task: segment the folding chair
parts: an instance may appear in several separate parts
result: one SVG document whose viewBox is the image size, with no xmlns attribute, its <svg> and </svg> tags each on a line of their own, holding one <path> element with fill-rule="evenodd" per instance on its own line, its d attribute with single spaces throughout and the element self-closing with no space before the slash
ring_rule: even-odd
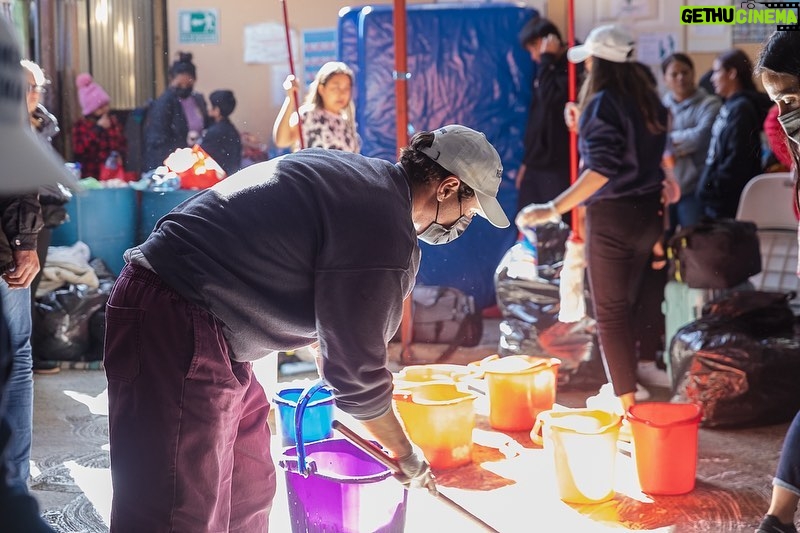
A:
<svg viewBox="0 0 800 533">
<path fill-rule="evenodd" d="M 797 236 L 798 222 L 793 209 L 793 179 L 790 173 L 783 172 L 758 175 L 750 180 L 743 190 L 735 219 L 751 221 L 756 224 L 759 238 L 762 258 L 762 272 L 750 278 L 756 290 L 783 292 L 794 291 L 800 293 L 800 281 L 797 276 L 798 241 Z M 796 299 L 791 302 L 793 307 L 800 308 L 800 300 Z"/>
</svg>

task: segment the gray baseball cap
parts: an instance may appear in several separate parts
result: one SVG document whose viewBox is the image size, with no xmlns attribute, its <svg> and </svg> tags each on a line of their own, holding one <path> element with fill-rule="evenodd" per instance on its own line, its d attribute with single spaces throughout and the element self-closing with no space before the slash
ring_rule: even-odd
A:
<svg viewBox="0 0 800 533">
<path fill-rule="evenodd" d="M 501 160 L 495 148 L 489 143 L 484 134 L 461 125 L 452 124 L 444 126 L 434 131 L 434 139 L 430 148 L 421 148 L 422 152 L 450 172 L 475 191 L 477 200 L 485 218 L 495 227 L 504 228 L 509 226 L 510 222 L 496 198 L 502 178 L 503 169 Z"/>
<path fill-rule="evenodd" d="M 32 130 L 25 105 L 25 97 L 27 90 L 24 71 L 20 63 L 20 49 L 15 33 L 15 28 L 0 15 L 0 134 L 3 140 L 0 144 L 0 193 L 18 193 L 36 191 L 40 185 L 52 185 L 60 183 L 76 188 L 78 184 L 66 168 L 64 162 L 55 150 L 37 137 Z"/>
</svg>

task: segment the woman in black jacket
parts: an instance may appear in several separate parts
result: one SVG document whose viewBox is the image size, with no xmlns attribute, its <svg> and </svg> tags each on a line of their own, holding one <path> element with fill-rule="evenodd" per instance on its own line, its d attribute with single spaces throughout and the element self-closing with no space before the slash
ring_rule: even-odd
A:
<svg viewBox="0 0 800 533">
<path fill-rule="evenodd" d="M 752 65 L 746 54 L 739 49 L 733 49 L 720 55 L 714 60 L 711 80 L 716 92 L 725 102 L 712 126 L 712 135 L 703 171 L 696 190 L 703 215 L 712 218 L 734 218 L 742 191 L 749 180 L 761 172 L 761 140 L 760 135 L 770 103 L 767 97 L 756 90 L 752 77 Z"/>
<path fill-rule="evenodd" d="M 192 54 L 179 52 L 179 59 L 173 63 L 169 70 L 170 86 L 150 106 L 147 112 L 144 130 L 144 151 L 142 168 L 146 171 L 155 169 L 164 164 L 164 160 L 177 149 L 192 146 L 199 140 L 209 121 L 205 99 L 202 94 L 193 91 L 196 78 L 196 68 L 192 61 Z"/>
</svg>

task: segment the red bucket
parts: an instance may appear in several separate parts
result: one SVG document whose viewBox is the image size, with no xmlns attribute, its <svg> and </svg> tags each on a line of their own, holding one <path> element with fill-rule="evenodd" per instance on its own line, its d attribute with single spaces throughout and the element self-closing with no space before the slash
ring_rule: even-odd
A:
<svg viewBox="0 0 800 533">
<path fill-rule="evenodd" d="M 694 490 L 698 452 L 698 430 L 703 411 L 698 405 L 689 403 L 648 402 L 634 405 L 628 411 L 627 418 L 630 422 L 633 440 L 633 454 L 642 491 L 647 494 L 676 495 L 687 493 Z"/>
</svg>

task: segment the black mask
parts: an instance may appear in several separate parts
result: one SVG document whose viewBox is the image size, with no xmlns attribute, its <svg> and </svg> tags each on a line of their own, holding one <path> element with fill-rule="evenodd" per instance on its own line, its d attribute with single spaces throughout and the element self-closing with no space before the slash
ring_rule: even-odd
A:
<svg viewBox="0 0 800 533">
<path fill-rule="evenodd" d="M 192 94 L 193 90 L 193 87 L 183 88 L 185 87 L 176 87 L 175 90 L 177 97 L 183 99 L 188 97 Z"/>
</svg>

